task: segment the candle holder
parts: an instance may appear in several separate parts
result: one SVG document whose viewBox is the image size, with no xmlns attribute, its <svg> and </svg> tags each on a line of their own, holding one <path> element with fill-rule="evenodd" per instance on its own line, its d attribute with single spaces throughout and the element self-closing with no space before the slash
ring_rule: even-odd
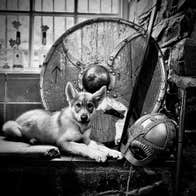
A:
<svg viewBox="0 0 196 196">
<path fill-rule="evenodd" d="M 46 25 L 42 25 L 41 27 L 42 35 L 42 45 L 46 45 L 47 43 L 47 30 L 50 28 Z"/>
<path fill-rule="evenodd" d="M 13 61 L 13 68 L 21 68 L 25 67 L 23 65 L 23 54 L 22 50 L 19 49 L 19 45 L 21 44 L 21 34 L 19 30 L 19 28 L 21 25 L 22 24 L 18 21 L 13 21 L 12 24 L 13 26 L 16 30 L 16 39 L 12 39 L 12 37 L 9 41 L 9 45 L 10 43 L 11 48 L 13 48 L 13 55 L 12 53 Z"/>
</svg>

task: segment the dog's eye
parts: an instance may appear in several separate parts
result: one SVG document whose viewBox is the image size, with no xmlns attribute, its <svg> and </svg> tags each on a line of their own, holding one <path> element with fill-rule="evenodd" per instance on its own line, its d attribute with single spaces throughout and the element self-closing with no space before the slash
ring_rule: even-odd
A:
<svg viewBox="0 0 196 196">
<path fill-rule="evenodd" d="M 93 110 L 94 105 L 92 103 L 88 103 L 87 106 L 87 108 L 91 110 L 92 108 Z"/>
<path fill-rule="evenodd" d="M 76 103 L 76 107 L 81 108 L 81 103 Z"/>
</svg>

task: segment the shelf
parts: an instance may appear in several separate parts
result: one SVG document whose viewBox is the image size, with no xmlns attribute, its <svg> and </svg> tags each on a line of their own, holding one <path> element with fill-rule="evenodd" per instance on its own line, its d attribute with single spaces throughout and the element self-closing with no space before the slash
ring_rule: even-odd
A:
<svg viewBox="0 0 196 196">
<path fill-rule="evenodd" d="M 27 104 L 34 105 L 39 105 L 43 103 L 40 102 L 0 102 L 0 104 L 6 104 L 15 105 L 24 104 L 29 105 Z"/>
<path fill-rule="evenodd" d="M 40 74 L 41 70 L 41 68 L 10 68 L 8 69 L 0 68 L 0 73 L 7 74 Z"/>
</svg>

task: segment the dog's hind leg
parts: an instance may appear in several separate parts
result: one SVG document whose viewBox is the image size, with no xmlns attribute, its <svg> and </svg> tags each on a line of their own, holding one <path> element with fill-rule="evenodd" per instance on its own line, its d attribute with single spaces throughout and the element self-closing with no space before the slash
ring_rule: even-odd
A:
<svg viewBox="0 0 196 196">
<path fill-rule="evenodd" d="M 3 125 L 2 130 L 5 136 L 9 137 L 14 138 L 22 137 L 21 126 L 15 121 L 8 121 Z"/>
</svg>

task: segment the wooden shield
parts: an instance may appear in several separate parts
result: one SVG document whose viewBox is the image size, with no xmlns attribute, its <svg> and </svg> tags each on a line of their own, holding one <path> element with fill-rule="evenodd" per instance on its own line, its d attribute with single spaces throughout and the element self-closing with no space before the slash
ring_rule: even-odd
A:
<svg viewBox="0 0 196 196">
<path fill-rule="evenodd" d="M 128 21 L 116 18 L 98 18 L 85 21 L 69 29 L 57 40 L 48 53 L 42 68 L 41 77 L 41 94 L 44 107 L 48 110 L 52 111 L 56 111 L 68 105 L 65 95 L 65 87 L 67 82 L 70 81 L 78 90 L 82 90 L 81 81 L 82 75 L 86 69 L 93 64 L 102 65 L 107 68 L 111 78 L 111 84 L 107 92 L 109 97 L 116 99 L 128 107 L 129 100 L 131 96 L 133 85 L 141 65 L 141 58 L 143 54 L 146 42 L 146 35 L 144 30 L 137 25 Z M 146 71 L 143 77 L 145 79 L 141 83 L 141 90 L 138 94 L 138 104 L 134 107 L 136 119 L 143 114 L 153 112 L 157 112 L 159 109 L 165 92 L 166 80 L 165 70 L 162 57 L 159 49 L 155 41 L 151 38 L 150 45 L 148 62 L 146 62 Z M 115 132 L 115 124 L 118 119 L 112 115 L 106 114 L 102 111 L 98 111 L 92 120 L 92 133 L 91 137 L 101 142 L 111 142 L 114 140 Z"/>
</svg>

